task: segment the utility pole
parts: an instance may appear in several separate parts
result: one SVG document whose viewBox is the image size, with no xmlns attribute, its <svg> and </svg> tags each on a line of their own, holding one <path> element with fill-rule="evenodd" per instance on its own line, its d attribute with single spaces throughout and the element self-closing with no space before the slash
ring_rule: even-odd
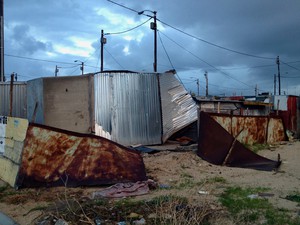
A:
<svg viewBox="0 0 300 225">
<path fill-rule="evenodd" d="M 153 16 L 154 20 L 154 21 L 155 22 L 151 23 L 151 29 L 155 30 L 154 31 L 154 66 L 153 64 L 154 68 L 154 72 L 157 72 L 157 22 L 156 13 L 158 12 L 154 11 L 153 10 L 154 18 Z"/>
<path fill-rule="evenodd" d="M 55 71 L 55 77 L 57 77 L 59 70 L 60 66 L 59 68 L 56 64 Z"/>
<path fill-rule="evenodd" d="M 199 87 L 200 83 L 199 85 L 199 79 L 196 80 L 197 86 L 197 93 L 199 97 Z"/>
<path fill-rule="evenodd" d="M 75 60 L 74 62 L 80 62 L 81 63 L 80 66 L 81 64 L 80 69 L 82 71 L 82 75 L 84 75 L 84 62 L 83 62 L 79 60 Z"/>
<path fill-rule="evenodd" d="M 255 90 L 255 96 L 259 95 L 258 94 L 258 87 L 256 83 Z"/>
<path fill-rule="evenodd" d="M 206 70 L 204 76 L 206 80 L 206 97 L 208 97 L 208 75 L 207 77 L 208 74 Z"/>
<path fill-rule="evenodd" d="M 3 4 L 4 0 L 0 0 L 0 82 L 4 82 L 5 81 L 4 74 L 4 8 Z"/>
<path fill-rule="evenodd" d="M 274 97 L 276 94 L 276 74 L 274 74 Z"/>
<path fill-rule="evenodd" d="M 154 29 L 154 61 L 153 65 L 154 69 L 154 72 L 157 72 L 157 18 L 156 16 L 157 12 L 155 11 L 148 10 L 144 10 L 137 13 L 140 15 L 142 15 L 143 13 L 146 16 L 147 16 L 154 19 L 154 22 L 151 22 L 150 27 L 153 31 Z M 145 14 L 144 13 L 145 12 L 149 12 L 153 13 L 153 16 L 151 16 L 147 14 Z"/>
<path fill-rule="evenodd" d="M 277 56 L 277 60 L 276 61 L 278 68 L 278 84 L 279 88 L 278 86 L 279 90 L 279 95 L 281 95 L 281 88 L 280 73 L 280 63 L 279 56 Z"/>
<path fill-rule="evenodd" d="M 106 44 L 106 40 L 107 41 L 105 37 L 104 36 L 104 32 L 105 31 L 101 30 L 101 41 L 100 39 L 101 45 L 101 61 L 100 65 L 101 63 L 100 71 L 103 72 L 103 65 L 104 59 L 103 57 L 104 53 L 103 55 L 104 44 Z"/>
</svg>

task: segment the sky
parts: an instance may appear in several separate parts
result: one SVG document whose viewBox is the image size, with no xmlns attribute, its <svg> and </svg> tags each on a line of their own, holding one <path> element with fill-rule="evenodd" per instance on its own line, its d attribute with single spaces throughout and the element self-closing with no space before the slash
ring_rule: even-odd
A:
<svg viewBox="0 0 300 225">
<path fill-rule="evenodd" d="M 268 92 L 274 94 L 274 87 L 276 82 L 276 90 L 275 94 L 279 94 L 279 80 L 281 94 L 300 95 L 300 0 L 253 0 L 249 1 L 233 0 L 188 0 L 184 1 L 174 0 L 132 0 L 128 1 L 122 0 L 65 0 L 61 1 L 45 0 L 4 0 L 4 31 L 5 75 L 8 81 L 12 72 L 18 73 L 18 81 L 25 81 L 41 77 L 48 77 L 55 76 L 55 67 L 59 67 L 58 76 L 81 75 L 80 63 L 84 61 L 84 73 L 94 73 L 100 71 L 100 39 L 102 30 L 107 41 L 104 47 L 104 70 L 127 70 L 141 72 L 153 72 L 154 52 L 154 30 L 150 30 L 150 24 L 153 20 L 153 11 L 157 11 L 157 72 L 163 72 L 175 69 L 178 80 L 183 83 L 187 91 L 205 96 L 206 86 L 205 72 L 207 74 L 208 90 L 209 95 L 227 96 L 234 95 L 253 95 Z M 279 71 L 276 58 L 279 57 Z M 136 12 L 145 11 L 141 16 Z M 280 81 L 277 75 L 280 70 Z"/>
</svg>

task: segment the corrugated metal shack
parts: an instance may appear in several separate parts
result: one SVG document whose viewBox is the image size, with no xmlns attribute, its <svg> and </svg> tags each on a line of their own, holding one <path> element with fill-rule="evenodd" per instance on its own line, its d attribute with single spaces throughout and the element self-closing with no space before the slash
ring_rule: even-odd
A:
<svg viewBox="0 0 300 225">
<path fill-rule="evenodd" d="M 93 86 L 93 75 L 85 75 L 83 76 L 53 77 L 41 78 L 31 80 L 27 82 L 27 117 L 29 121 L 71 131 L 82 133 L 91 133 L 93 130 L 94 113 Z"/>
<path fill-rule="evenodd" d="M 124 145 L 130 145 L 141 144 L 146 145 L 161 144 L 167 140 L 171 135 L 188 125 L 197 120 L 197 108 L 196 104 L 192 98 L 172 73 L 147 73 L 123 72 L 114 71 L 101 73 L 95 75 L 95 116 L 96 120 L 95 129 L 97 135 L 103 136 Z"/>
<path fill-rule="evenodd" d="M 223 99 L 204 99 L 197 97 L 196 99 L 199 106 L 201 110 L 202 111 L 210 113 L 221 113 L 234 115 L 255 116 L 264 116 L 269 114 L 272 107 L 272 104 L 263 102 L 251 101 Z"/>
<path fill-rule="evenodd" d="M 11 102 L 12 102 L 12 116 L 16 117 L 25 118 L 27 117 L 27 111 L 26 86 L 26 82 L 14 82 L 12 88 L 12 94 L 11 91 L 11 87 L 10 82 L 0 82 L 0 115 L 4 116 L 8 116 L 10 112 Z M 12 95 L 12 100 L 11 97 L 11 93 Z"/>
<path fill-rule="evenodd" d="M 139 144 L 146 145 L 162 144 L 173 134 L 181 129 L 197 120 L 197 105 L 185 89 L 177 79 L 173 73 L 140 73 L 125 71 L 113 71 L 101 73 L 81 76 L 55 77 L 41 78 L 28 81 L 28 121 L 82 133 L 95 133 L 100 136 L 104 137 L 126 146 Z"/>
<path fill-rule="evenodd" d="M 300 100 L 299 96 L 293 96 L 289 95 L 291 96 L 273 96 L 272 101 L 274 105 L 274 110 L 277 112 L 275 113 L 281 116 L 283 120 L 285 128 L 291 132 L 292 132 L 293 136 L 297 138 L 300 138 Z"/>
</svg>

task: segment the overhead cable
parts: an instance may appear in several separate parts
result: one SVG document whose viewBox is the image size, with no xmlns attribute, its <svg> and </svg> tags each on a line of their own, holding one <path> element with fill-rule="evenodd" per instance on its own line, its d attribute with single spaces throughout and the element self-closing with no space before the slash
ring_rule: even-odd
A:
<svg viewBox="0 0 300 225">
<path fill-rule="evenodd" d="M 247 53 L 242 52 L 235 50 L 224 47 L 213 43 L 200 38 L 195 36 L 195 35 L 190 34 L 171 25 L 164 22 L 159 19 L 156 19 L 163 24 L 176 30 L 188 36 L 203 42 L 205 43 L 221 49 L 236 53 L 242 55 L 248 56 L 251 57 L 264 59 L 273 60 L 276 58 L 274 57 L 267 57 L 259 56 Z"/>
<path fill-rule="evenodd" d="M 122 69 L 125 69 L 116 59 L 104 46 L 104 49 L 112 58 Z"/>
<path fill-rule="evenodd" d="M 164 33 L 160 32 L 161 33 L 171 41 L 192 55 L 196 58 L 208 65 L 216 70 L 220 72 L 226 76 L 249 87 L 254 89 L 255 88 L 246 83 L 237 79 L 221 70 L 209 63 L 205 61 L 198 56 L 193 53 L 185 48 L 181 45 L 166 35 Z"/>
<path fill-rule="evenodd" d="M 133 9 L 125 6 L 125 5 L 120 4 L 111 0 L 106 0 L 108 1 L 119 6 L 134 12 L 137 13 L 139 13 L 139 11 Z"/>
<path fill-rule="evenodd" d="M 21 56 L 14 55 L 8 54 L 3 54 L 6 56 L 11 57 L 24 59 L 37 61 L 41 61 L 53 63 L 65 64 L 74 65 L 74 63 L 64 62 L 56 61 L 41 59 L 34 58 Z"/>
<path fill-rule="evenodd" d="M 168 60 L 170 63 L 173 69 L 176 71 L 174 66 L 169 56 L 168 52 L 167 52 L 163 42 L 160 35 L 160 32 L 158 32 L 158 35 L 163 48 L 168 59 Z M 181 84 L 184 86 L 184 85 L 180 77 L 179 76 L 178 74 L 177 76 Z"/>
<path fill-rule="evenodd" d="M 150 17 L 149 19 L 142 23 L 134 27 L 124 31 L 112 33 L 105 33 L 105 35 L 114 35 L 126 33 L 131 31 L 143 25 L 149 21 L 150 20 L 152 19 Z"/>
<path fill-rule="evenodd" d="M 288 64 L 289 63 L 286 63 L 281 60 L 279 61 L 285 65 L 287 65 L 287 66 L 296 70 L 300 71 L 300 69 L 297 68 Z"/>
</svg>

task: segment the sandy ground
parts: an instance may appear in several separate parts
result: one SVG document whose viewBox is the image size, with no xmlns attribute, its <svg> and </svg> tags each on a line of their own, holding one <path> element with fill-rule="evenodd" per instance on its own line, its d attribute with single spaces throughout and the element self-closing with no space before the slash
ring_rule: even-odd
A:
<svg viewBox="0 0 300 225">
<path fill-rule="evenodd" d="M 174 194 L 188 197 L 191 203 L 197 203 L 205 201 L 211 204 L 217 204 L 218 195 L 228 186 L 254 187 L 262 187 L 269 188 L 268 193 L 273 195 L 267 198 L 277 207 L 285 208 L 299 215 L 300 209 L 297 203 L 284 199 L 287 195 L 300 192 L 300 168 L 299 164 L 300 158 L 300 141 L 283 143 L 270 150 L 263 150 L 258 153 L 268 158 L 276 160 L 279 153 L 283 162 L 278 171 L 267 172 L 250 169 L 234 168 L 213 165 L 199 158 L 194 151 L 177 152 L 173 151 L 164 151 L 154 154 L 143 154 L 144 161 L 146 166 L 147 175 L 163 187 L 172 187 L 153 191 L 146 195 L 137 197 L 139 199 L 145 199 L 164 194 Z M 43 213 L 41 209 L 30 212 L 31 209 L 35 209 L 49 205 L 49 202 L 57 200 L 66 191 L 78 197 L 88 196 L 93 192 L 101 188 L 84 188 L 66 189 L 62 188 L 48 188 L 19 190 L 19 195 L 14 195 L 15 199 L 9 201 L 5 200 L 0 203 L 0 210 L 12 218 L 21 225 L 26 224 L 33 224 L 32 221 Z M 197 185 L 187 185 L 188 180 Z M 183 188 L 178 188 L 181 183 Z"/>
</svg>

